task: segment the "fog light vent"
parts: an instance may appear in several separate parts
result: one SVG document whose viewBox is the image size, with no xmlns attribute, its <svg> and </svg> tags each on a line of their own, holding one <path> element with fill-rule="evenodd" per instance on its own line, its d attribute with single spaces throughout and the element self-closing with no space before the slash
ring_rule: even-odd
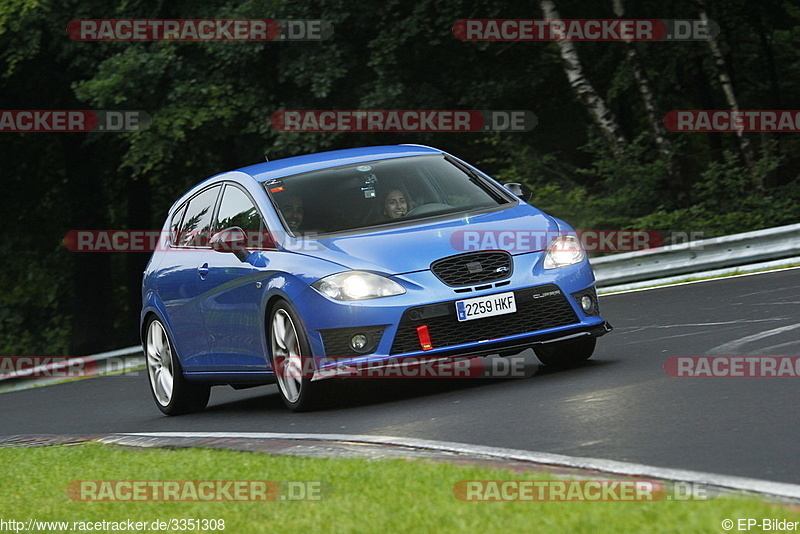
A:
<svg viewBox="0 0 800 534">
<path fill-rule="evenodd" d="M 350 345 L 353 350 L 360 353 L 363 352 L 369 348 L 369 337 L 360 333 L 353 336 L 350 341 Z"/>
<path fill-rule="evenodd" d="M 578 307 L 582 310 L 583 313 L 589 316 L 594 316 L 599 315 L 599 308 L 596 291 L 594 285 L 584 290 L 572 294 Z"/>
</svg>

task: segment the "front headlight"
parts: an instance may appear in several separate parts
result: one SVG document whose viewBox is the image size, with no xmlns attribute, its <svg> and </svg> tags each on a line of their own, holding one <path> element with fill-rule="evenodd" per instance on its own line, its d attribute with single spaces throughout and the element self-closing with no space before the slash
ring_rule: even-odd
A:
<svg viewBox="0 0 800 534">
<path fill-rule="evenodd" d="M 552 241 L 548 247 L 544 263 L 544 269 L 552 269 L 572 265 L 580 262 L 584 260 L 586 256 L 582 246 L 576 236 L 568 235 L 564 235 L 558 237 Z"/>
<path fill-rule="evenodd" d="M 348 271 L 328 276 L 317 281 L 311 285 L 319 292 L 335 300 L 351 301 L 371 299 L 404 294 L 405 290 L 401 285 L 388 278 L 364 271 Z"/>
</svg>

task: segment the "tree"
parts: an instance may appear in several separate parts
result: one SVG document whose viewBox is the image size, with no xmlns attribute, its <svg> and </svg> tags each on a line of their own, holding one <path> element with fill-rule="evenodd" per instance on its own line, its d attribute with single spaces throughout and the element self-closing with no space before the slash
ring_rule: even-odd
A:
<svg viewBox="0 0 800 534">
<path fill-rule="evenodd" d="M 722 53 L 716 37 L 709 34 L 708 43 L 718 74 L 722 89 L 729 107 L 734 112 L 740 111 L 739 105 L 727 63 Z M 752 148 L 749 141 L 744 132 L 740 130 L 735 130 L 741 152 L 743 156 L 745 164 L 753 176 L 753 186 L 760 190 L 763 186 L 758 174 L 754 171 L 755 159 Z M 709 19 L 707 13 L 707 6 L 705 0 L 691 0 L 698 9 L 700 19 L 709 25 Z"/>
<path fill-rule="evenodd" d="M 626 58 L 635 79 L 654 140 L 660 154 L 666 163 L 666 170 L 673 190 L 677 191 L 679 196 L 679 204 L 683 204 L 687 196 L 681 173 L 675 162 L 673 145 L 669 137 L 663 121 L 663 115 L 656 96 L 654 92 L 650 78 L 639 54 L 635 42 L 626 40 Z M 613 0 L 613 8 L 615 15 L 619 18 L 623 18 L 625 14 L 624 0 Z"/>
<path fill-rule="evenodd" d="M 597 92 L 587 78 L 575 47 L 571 40 L 561 39 L 556 41 L 561 56 L 563 67 L 576 98 L 583 104 L 593 121 L 597 126 L 618 157 L 623 158 L 624 150 L 628 143 L 613 113 L 608 107 L 603 99 Z M 560 15 L 553 0 L 540 0 L 540 7 L 546 19 L 561 19 Z"/>
</svg>

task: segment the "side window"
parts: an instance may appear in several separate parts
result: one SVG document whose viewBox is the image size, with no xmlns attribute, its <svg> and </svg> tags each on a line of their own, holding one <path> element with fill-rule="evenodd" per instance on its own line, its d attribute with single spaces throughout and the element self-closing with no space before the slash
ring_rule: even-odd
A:
<svg viewBox="0 0 800 534">
<path fill-rule="evenodd" d="M 208 247 L 210 236 L 214 206 L 220 190 L 222 186 L 214 186 L 193 197 L 189 202 L 188 208 L 179 232 L 179 236 L 176 246 Z"/>
<path fill-rule="evenodd" d="M 244 191 L 237 187 L 229 184 L 225 188 L 216 221 L 215 231 L 220 231 L 235 226 L 239 227 L 246 232 L 251 232 L 255 233 L 262 230 L 262 219 L 257 209 L 250 198 Z"/>
<path fill-rule="evenodd" d="M 175 246 L 179 242 L 180 228 L 188 203 L 184 203 L 178 210 L 176 210 L 171 221 L 170 225 L 170 229 L 169 242 Z"/>
</svg>

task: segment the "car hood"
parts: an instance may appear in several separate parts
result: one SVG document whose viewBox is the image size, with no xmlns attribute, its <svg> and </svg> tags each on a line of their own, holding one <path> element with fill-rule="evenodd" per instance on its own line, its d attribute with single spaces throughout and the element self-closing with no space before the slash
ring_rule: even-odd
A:
<svg viewBox="0 0 800 534">
<path fill-rule="evenodd" d="M 459 218 L 440 221 L 423 220 L 411 226 L 396 227 L 364 234 L 325 238 L 297 240 L 296 245 L 301 253 L 336 263 L 350 269 L 377 271 L 389 274 L 399 274 L 429 269 L 432 262 L 438 259 L 471 251 L 503 249 L 515 254 L 545 250 L 548 243 L 559 233 L 559 226 L 553 218 L 530 205 L 520 205 L 503 210 L 487 213 L 465 215 Z"/>
</svg>

